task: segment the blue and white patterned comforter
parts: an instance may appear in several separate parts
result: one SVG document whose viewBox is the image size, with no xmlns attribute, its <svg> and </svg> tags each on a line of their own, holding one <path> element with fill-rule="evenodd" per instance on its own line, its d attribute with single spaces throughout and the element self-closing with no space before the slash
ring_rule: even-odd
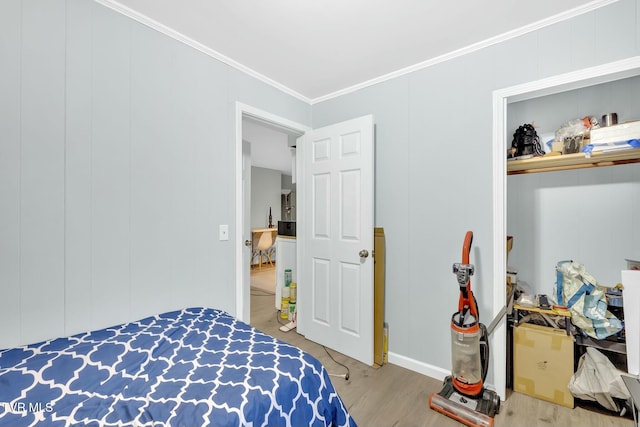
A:
<svg viewBox="0 0 640 427">
<path fill-rule="evenodd" d="M 0 426 L 203 426 L 356 426 L 335 390 L 326 371 L 317 359 L 295 347 L 271 337 L 219 310 L 204 308 L 189 308 L 146 318 L 136 322 L 36 344 L 0 351 Z"/>
</svg>

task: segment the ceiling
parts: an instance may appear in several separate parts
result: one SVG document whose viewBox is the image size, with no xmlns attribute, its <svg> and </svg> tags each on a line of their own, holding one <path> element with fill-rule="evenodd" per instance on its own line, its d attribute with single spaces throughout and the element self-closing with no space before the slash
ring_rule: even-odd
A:
<svg viewBox="0 0 640 427">
<path fill-rule="evenodd" d="M 301 99 L 313 103 L 442 59 L 491 44 L 509 37 L 601 7 L 618 0 L 547 0 L 525 1 L 503 0 L 266 0 L 187 0 L 95 0 L 195 46 Z"/>
<path fill-rule="evenodd" d="M 243 140 L 251 143 L 251 166 L 277 170 L 286 175 L 292 176 L 292 153 L 289 147 L 289 135 L 273 128 L 269 127 L 250 118 L 244 117 L 242 123 L 242 134 Z"/>
</svg>

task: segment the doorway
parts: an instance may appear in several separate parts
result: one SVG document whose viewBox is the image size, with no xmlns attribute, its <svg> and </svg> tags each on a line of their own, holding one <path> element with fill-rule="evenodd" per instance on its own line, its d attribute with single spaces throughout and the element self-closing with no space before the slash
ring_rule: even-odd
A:
<svg viewBox="0 0 640 427">
<path fill-rule="evenodd" d="M 286 130 L 275 129 L 244 115 L 242 124 L 243 146 L 249 145 L 251 172 L 251 182 L 248 201 L 250 207 L 249 218 L 252 237 L 252 257 L 250 261 L 250 288 L 252 297 L 259 296 L 266 301 L 269 300 L 272 309 L 279 307 L 276 299 L 276 258 L 279 265 L 283 258 L 276 251 L 276 232 L 271 230 L 276 229 L 279 223 L 289 217 L 293 209 L 287 210 L 288 206 L 295 206 L 295 181 L 292 177 L 293 171 L 293 155 L 295 155 L 295 140 L 297 136 Z M 255 317 L 255 307 L 252 311 Z M 285 200 L 292 203 L 285 204 Z"/>
<path fill-rule="evenodd" d="M 335 349 L 366 364 L 373 363 L 373 258 L 369 256 L 373 250 L 374 175 L 374 124 L 372 114 L 312 129 L 237 102 L 236 107 L 236 230 L 241 239 L 236 239 L 236 267 L 238 280 L 236 286 L 237 318 L 251 324 L 249 260 L 251 256 L 251 232 L 246 213 L 248 206 L 244 190 L 250 168 L 244 166 L 242 121 L 247 118 L 302 137 L 297 139 L 295 177 L 300 187 L 296 228 L 295 262 L 290 263 L 309 289 L 298 289 L 298 304 L 297 331 L 308 339 Z"/>
<path fill-rule="evenodd" d="M 268 170 L 289 169 L 295 182 L 296 172 L 293 161 L 295 157 L 288 149 L 289 145 L 295 145 L 295 140 L 311 128 L 275 115 L 240 103 L 236 103 L 236 196 L 236 236 L 240 236 L 236 241 L 236 275 L 239 279 L 236 288 L 236 316 L 247 323 L 251 323 L 251 260 L 253 256 L 252 250 L 251 199 L 250 195 L 253 191 L 250 186 L 252 165 Z M 273 147 L 269 148 L 268 144 L 277 143 L 271 140 L 259 142 L 255 136 L 261 133 L 269 139 L 285 135 L 287 142 L 287 146 L 281 147 L 283 155 L 271 156 Z M 271 206 L 273 225 L 277 227 L 277 218 L 282 218 L 279 200 L 277 206 Z M 247 158 L 247 145 L 251 146 L 249 156 L 250 162 Z M 267 212 L 261 212 L 258 216 L 263 215 L 267 219 Z M 274 217 L 274 211 L 279 213 Z"/>
</svg>

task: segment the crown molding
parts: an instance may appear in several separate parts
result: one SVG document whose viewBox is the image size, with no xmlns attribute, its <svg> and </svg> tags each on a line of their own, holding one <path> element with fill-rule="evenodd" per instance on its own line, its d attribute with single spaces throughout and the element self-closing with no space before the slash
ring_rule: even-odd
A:
<svg viewBox="0 0 640 427">
<path fill-rule="evenodd" d="M 579 7 L 544 19 L 528 25 L 470 45 L 425 61 L 404 68 L 369 80 L 311 100 L 311 105 L 338 97 L 380 83 L 457 58 L 526 34 L 540 29 L 581 15 L 619 1 L 620 0 L 596 0 Z"/>
<path fill-rule="evenodd" d="M 620 0 L 595 0 L 584 5 L 502 34 L 413 65 L 357 84 L 322 96 L 311 99 L 268 77 L 196 41 L 191 38 L 123 5 L 116 0 L 93 0 L 98 3 L 198 50 L 234 68 L 306 103 L 312 105 L 345 95 L 380 83 L 460 57 L 543 28 L 584 14 L 619 1 Z"/>
<path fill-rule="evenodd" d="M 172 38 L 189 46 L 211 57 L 267 84 L 308 104 L 311 104 L 311 99 L 268 77 L 226 56 L 179 32 L 163 24 L 156 21 L 145 15 L 131 9 L 114 0 L 94 0 L 95 2 L 115 11 Z"/>
</svg>

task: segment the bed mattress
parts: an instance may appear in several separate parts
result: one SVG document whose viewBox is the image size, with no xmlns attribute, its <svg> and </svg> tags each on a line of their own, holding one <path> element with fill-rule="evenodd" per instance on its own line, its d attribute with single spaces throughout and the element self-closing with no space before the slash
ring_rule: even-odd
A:
<svg viewBox="0 0 640 427">
<path fill-rule="evenodd" d="M 120 426 L 125 425 L 150 426 L 356 426 L 333 386 L 325 369 L 318 360 L 298 348 L 267 335 L 222 311 L 209 308 L 190 308 L 183 310 L 170 312 L 109 328 L 0 351 L 0 426 Z"/>
</svg>

